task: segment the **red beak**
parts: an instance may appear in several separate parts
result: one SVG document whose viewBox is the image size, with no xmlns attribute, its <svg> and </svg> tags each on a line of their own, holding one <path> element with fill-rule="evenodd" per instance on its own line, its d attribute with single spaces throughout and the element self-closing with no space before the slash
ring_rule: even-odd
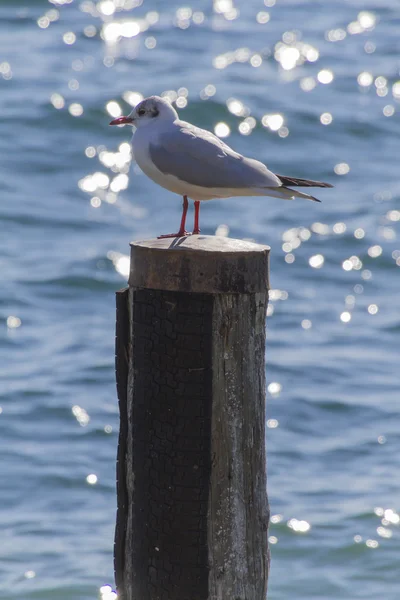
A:
<svg viewBox="0 0 400 600">
<path fill-rule="evenodd" d="M 132 124 L 134 120 L 133 118 L 125 116 L 121 116 L 121 117 L 115 119 L 108 124 L 113 125 L 117 125 Z"/>
</svg>

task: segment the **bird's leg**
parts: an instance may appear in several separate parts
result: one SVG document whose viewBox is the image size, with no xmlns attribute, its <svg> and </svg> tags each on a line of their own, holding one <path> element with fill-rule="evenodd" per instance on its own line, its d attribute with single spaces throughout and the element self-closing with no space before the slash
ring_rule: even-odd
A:
<svg viewBox="0 0 400 600">
<path fill-rule="evenodd" d="M 183 197 L 183 207 L 180 227 L 178 233 L 168 234 L 158 236 L 158 239 L 168 238 L 183 237 L 188 235 L 192 235 L 190 233 L 186 232 L 185 227 L 187 211 L 188 211 L 188 200 L 186 195 L 184 196 Z"/>
<path fill-rule="evenodd" d="M 194 220 L 194 228 L 192 233 L 195 234 L 200 234 L 199 221 L 199 215 L 200 205 L 200 201 L 195 201 L 194 204 L 195 211 Z"/>
</svg>

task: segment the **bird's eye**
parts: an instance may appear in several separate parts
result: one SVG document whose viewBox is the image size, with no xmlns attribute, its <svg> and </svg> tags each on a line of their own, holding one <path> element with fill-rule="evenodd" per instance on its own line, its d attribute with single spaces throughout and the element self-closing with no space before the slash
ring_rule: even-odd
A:
<svg viewBox="0 0 400 600">
<path fill-rule="evenodd" d="M 145 114 L 145 110 L 144 108 L 140 108 L 137 112 L 139 116 L 143 116 Z"/>
</svg>

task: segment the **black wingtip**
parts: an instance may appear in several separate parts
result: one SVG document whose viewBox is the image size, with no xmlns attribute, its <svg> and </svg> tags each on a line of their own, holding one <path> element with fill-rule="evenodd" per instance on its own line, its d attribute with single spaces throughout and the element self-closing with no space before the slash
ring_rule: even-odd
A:
<svg viewBox="0 0 400 600">
<path fill-rule="evenodd" d="M 332 188 L 333 186 L 332 184 L 324 182 L 299 178 L 276 175 L 284 186 L 299 187 L 313 187 L 328 188 Z"/>
</svg>

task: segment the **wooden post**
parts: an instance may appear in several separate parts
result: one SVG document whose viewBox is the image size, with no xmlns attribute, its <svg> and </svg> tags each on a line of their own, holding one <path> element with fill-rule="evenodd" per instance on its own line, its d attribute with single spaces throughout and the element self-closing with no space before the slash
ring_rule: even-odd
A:
<svg viewBox="0 0 400 600">
<path fill-rule="evenodd" d="M 115 571 L 119 600 L 265 600 L 269 565 L 267 534 L 269 514 L 266 486 L 265 427 L 265 322 L 268 293 L 268 247 L 233 239 L 201 235 L 178 239 L 151 240 L 131 244 L 130 288 L 117 294 L 116 369 L 121 422 L 117 469 L 117 491 L 118 503 L 115 545 Z"/>
</svg>

